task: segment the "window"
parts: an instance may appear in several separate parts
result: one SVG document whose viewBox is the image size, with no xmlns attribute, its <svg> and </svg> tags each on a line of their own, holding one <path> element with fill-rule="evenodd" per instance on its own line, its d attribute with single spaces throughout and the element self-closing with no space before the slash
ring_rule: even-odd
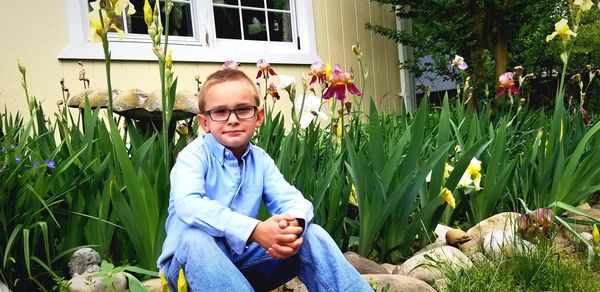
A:
<svg viewBox="0 0 600 292">
<path fill-rule="evenodd" d="M 264 58 L 273 63 L 302 64 L 309 64 L 317 60 L 312 7 L 312 1 L 308 0 L 173 0 L 174 5 L 169 18 L 169 48 L 173 50 L 173 60 L 178 61 L 206 61 L 221 62 L 232 59 L 239 62 L 255 62 L 259 59 Z M 111 55 L 114 60 L 155 60 L 143 15 L 144 0 L 129 0 L 135 7 L 136 13 L 132 15 L 124 15 L 112 21 L 125 32 L 125 38 L 119 41 L 115 33 L 108 33 L 111 44 Z M 58 58 L 65 59 L 103 59 L 102 46 L 86 41 L 89 24 L 87 17 L 92 0 L 65 0 L 69 43 Z M 153 7 L 156 0 L 148 0 Z M 165 20 L 161 13 L 163 25 Z"/>
</svg>

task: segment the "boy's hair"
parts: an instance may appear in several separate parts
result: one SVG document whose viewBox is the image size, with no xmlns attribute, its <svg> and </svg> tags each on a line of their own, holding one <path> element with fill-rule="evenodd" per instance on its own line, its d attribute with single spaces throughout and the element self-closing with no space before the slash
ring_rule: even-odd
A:
<svg viewBox="0 0 600 292">
<path fill-rule="evenodd" d="M 210 88 L 215 85 L 230 81 L 245 81 L 249 84 L 253 91 L 253 93 L 257 106 L 261 105 L 260 104 L 260 98 L 256 86 L 250 78 L 242 71 L 235 69 L 221 69 L 209 75 L 203 84 L 201 89 L 198 95 L 198 108 L 200 113 L 205 113 L 205 104 L 204 100 L 207 93 Z"/>
</svg>

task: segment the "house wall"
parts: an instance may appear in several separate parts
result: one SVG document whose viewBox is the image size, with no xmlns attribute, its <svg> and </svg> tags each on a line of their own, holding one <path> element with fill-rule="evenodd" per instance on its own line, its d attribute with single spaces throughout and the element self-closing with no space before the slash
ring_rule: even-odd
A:
<svg viewBox="0 0 600 292">
<path fill-rule="evenodd" d="M 83 90 L 83 84 L 78 80 L 80 68 L 76 60 L 59 60 L 57 57 L 67 44 L 68 38 L 64 0 L 23 0 L 19 1 L 0 1 L 0 27 L 2 27 L 0 53 L 0 106 L 5 105 L 9 112 L 27 113 L 27 107 L 16 60 L 19 58 L 27 68 L 27 80 L 30 94 L 41 100 L 47 113 L 51 116 L 56 109 L 56 102 L 63 97 L 59 83 L 62 77 L 72 94 Z M 346 71 L 351 69 L 355 72 L 358 87 L 362 88 L 362 82 L 358 80 L 358 63 L 350 48 L 354 44 L 359 43 L 363 51 L 363 60 L 369 75 L 366 84 L 364 97 L 375 97 L 379 104 L 388 108 L 401 106 L 401 101 L 397 95 L 400 91 L 399 72 L 397 68 L 398 54 L 396 44 L 364 29 L 364 24 L 369 21 L 395 28 L 395 19 L 389 6 L 380 6 L 367 0 L 313 0 L 315 30 L 318 56 L 325 62 L 340 64 Z M 112 61 L 112 78 L 113 88 L 125 89 L 138 88 L 148 91 L 160 89 L 158 69 L 155 62 L 131 61 Z M 179 78 L 178 89 L 196 91 L 195 75 L 203 79 L 209 74 L 220 67 L 221 63 L 206 63 L 174 62 L 175 73 Z M 91 81 L 91 87 L 106 87 L 106 80 L 103 62 L 95 60 L 81 60 L 85 67 L 86 75 Z M 273 64 L 276 71 L 281 74 L 296 75 L 298 81 L 309 72 L 310 65 L 295 65 Z M 283 97 L 276 107 L 283 110 L 289 110 L 292 102 Z M 242 64 L 242 69 L 252 76 L 256 73 L 255 64 Z M 363 102 L 364 109 L 368 107 L 368 102 Z"/>
</svg>

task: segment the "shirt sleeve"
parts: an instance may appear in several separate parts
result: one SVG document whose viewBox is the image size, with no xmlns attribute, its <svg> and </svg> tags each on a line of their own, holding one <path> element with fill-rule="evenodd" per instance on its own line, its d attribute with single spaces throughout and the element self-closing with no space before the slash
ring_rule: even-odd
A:
<svg viewBox="0 0 600 292">
<path fill-rule="evenodd" d="M 263 152 L 265 167 L 263 196 L 267 209 L 272 214 L 282 214 L 287 213 L 293 216 L 304 220 L 304 230 L 313 217 L 313 206 L 311 202 L 305 199 L 301 192 L 287 182 L 275 164 L 272 158 L 267 154 Z"/>
<path fill-rule="evenodd" d="M 259 222 L 259 220 L 233 211 L 219 202 L 206 196 L 205 185 L 205 177 L 207 170 L 207 163 L 197 151 L 181 151 L 171 173 L 171 189 L 172 203 L 177 217 L 186 224 L 200 229 L 215 237 L 224 237 L 232 250 L 238 254 L 242 253 L 251 234 L 256 226 Z"/>
</svg>

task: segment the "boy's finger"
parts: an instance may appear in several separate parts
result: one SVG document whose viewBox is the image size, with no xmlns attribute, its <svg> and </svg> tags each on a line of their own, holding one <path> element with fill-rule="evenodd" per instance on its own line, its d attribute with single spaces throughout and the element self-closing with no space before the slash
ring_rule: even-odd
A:
<svg viewBox="0 0 600 292">
<path fill-rule="evenodd" d="M 284 219 L 280 220 L 278 224 L 279 224 L 279 227 L 283 229 L 284 228 L 288 227 L 288 221 Z"/>
<path fill-rule="evenodd" d="M 275 244 L 269 249 L 271 253 L 276 255 L 281 258 L 287 258 L 293 255 L 296 251 L 296 250 L 290 247 L 282 245 Z"/>
<path fill-rule="evenodd" d="M 284 228 L 281 230 L 280 230 L 279 234 L 292 234 L 299 235 L 303 232 L 303 228 L 302 227 L 294 226 L 289 226 L 285 228 Z"/>
<path fill-rule="evenodd" d="M 282 234 L 280 235 L 276 235 L 275 238 L 276 242 L 280 244 L 286 245 L 290 243 L 292 243 L 298 239 L 297 235 L 293 234 Z"/>
</svg>

